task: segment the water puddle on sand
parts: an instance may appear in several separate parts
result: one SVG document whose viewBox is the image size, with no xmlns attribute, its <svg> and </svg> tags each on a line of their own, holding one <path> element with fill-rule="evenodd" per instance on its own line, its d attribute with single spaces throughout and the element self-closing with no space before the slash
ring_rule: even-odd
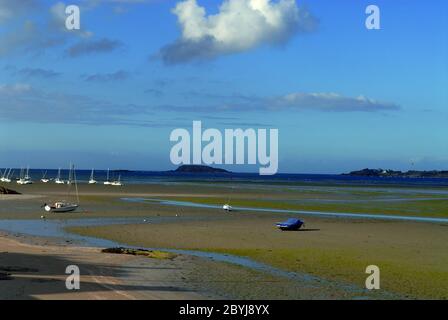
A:
<svg viewBox="0 0 448 320">
<path fill-rule="evenodd" d="M 440 218 L 420 217 L 393 215 L 376 214 L 354 213 L 343 213 L 331 212 L 313 211 L 295 210 L 279 209 L 259 208 L 243 207 L 233 206 L 234 211 L 266 212 L 275 213 L 294 214 L 298 214 L 310 216 L 330 217 L 339 218 L 369 219 L 382 220 L 388 220 L 405 221 L 418 222 L 441 223 L 448 223 L 448 218 Z M 121 200 L 129 202 L 150 203 L 156 203 L 169 206 L 179 206 L 199 208 L 217 209 L 222 210 L 222 206 L 214 205 L 202 204 L 184 201 L 179 201 L 144 198 L 122 198 Z"/>
<path fill-rule="evenodd" d="M 276 268 L 266 264 L 260 263 L 248 258 L 227 254 L 189 250 L 183 250 L 160 248 L 151 248 L 131 246 L 105 239 L 83 236 L 68 232 L 65 228 L 70 227 L 97 226 L 102 226 L 122 224 L 139 224 L 158 223 L 173 220 L 173 218 L 157 217 L 145 218 L 115 218 L 55 220 L 0 220 L 0 230 L 5 231 L 9 233 L 40 237 L 62 239 L 66 241 L 72 241 L 78 245 L 101 248 L 122 247 L 137 249 L 154 250 L 158 250 L 197 257 L 214 261 L 229 263 L 290 280 L 299 282 L 302 286 L 313 288 L 333 288 L 347 292 L 355 296 L 354 299 L 368 299 L 369 291 L 354 285 L 330 281 L 305 273 L 290 272 Z M 394 295 L 383 292 L 384 296 L 397 297 Z"/>
</svg>

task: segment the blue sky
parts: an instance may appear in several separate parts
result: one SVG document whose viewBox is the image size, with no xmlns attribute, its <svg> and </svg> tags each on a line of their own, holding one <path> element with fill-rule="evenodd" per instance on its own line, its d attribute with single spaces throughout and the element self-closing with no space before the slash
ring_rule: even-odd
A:
<svg viewBox="0 0 448 320">
<path fill-rule="evenodd" d="M 169 135 L 174 128 L 191 128 L 193 120 L 202 120 L 204 127 L 224 128 L 279 128 L 279 172 L 336 173 L 367 167 L 401 169 L 448 169 L 447 137 L 448 77 L 448 2 L 441 0 L 396 0 L 392 1 L 334 0 L 293 1 L 241 0 L 198 1 L 128 0 L 40 1 L 32 0 L 16 1 L 0 0 L 0 166 L 60 167 L 72 161 L 80 168 L 119 168 L 153 170 L 171 169 Z M 69 4 L 78 4 L 81 9 L 81 31 L 65 31 L 62 8 Z M 381 30 L 367 30 L 364 25 L 366 6 L 375 3 L 381 10 Z M 274 19 L 268 24 L 249 8 L 250 1 L 265 5 L 266 17 Z M 212 16 L 206 25 L 192 13 L 202 11 Z M 228 167 L 236 171 L 258 171 L 258 166 Z"/>
</svg>

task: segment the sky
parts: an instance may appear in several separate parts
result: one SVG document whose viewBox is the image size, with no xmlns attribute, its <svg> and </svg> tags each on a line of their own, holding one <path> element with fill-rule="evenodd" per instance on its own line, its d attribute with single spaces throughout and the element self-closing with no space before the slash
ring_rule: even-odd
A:
<svg viewBox="0 0 448 320">
<path fill-rule="evenodd" d="M 369 167 L 402 170 L 448 169 L 448 2 L 444 0 L 310 0 L 306 1 L 282 0 L 86 0 L 65 2 L 45 0 L 0 0 L 0 167 L 58 168 L 74 161 L 78 168 L 149 170 L 166 170 L 174 168 L 169 156 L 173 143 L 169 141 L 170 132 L 177 128 L 191 129 L 193 120 L 201 120 L 204 128 L 263 128 L 279 130 L 279 173 L 340 173 Z M 80 6 L 81 30 L 67 30 L 65 8 L 72 4 Z M 378 31 L 365 28 L 366 7 L 373 4 L 380 8 L 381 27 Z M 258 165 L 222 166 L 235 171 L 258 172 Z"/>
</svg>

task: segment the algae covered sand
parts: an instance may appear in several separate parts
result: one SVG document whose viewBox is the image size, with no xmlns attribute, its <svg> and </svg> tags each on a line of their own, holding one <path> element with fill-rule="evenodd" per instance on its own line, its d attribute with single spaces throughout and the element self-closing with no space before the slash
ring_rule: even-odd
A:
<svg viewBox="0 0 448 320">
<path fill-rule="evenodd" d="M 174 259 L 177 255 L 172 253 L 156 250 L 135 249 L 125 248 L 120 247 L 118 248 L 110 248 L 102 249 L 101 252 L 103 253 L 122 254 L 139 256 L 143 256 L 154 259 Z"/>
<path fill-rule="evenodd" d="M 381 214 L 423 217 L 448 218 L 448 188 L 438 187 L 430 188 L 410 186 L 403 187 L 395 186 L 370 186 L 300 185 L 245 183 L 231 184 L 227 182 L 205 183 L 165 183 L 142 185 L 127 185 L 117 188 L 100 185 L 80 185 L 80 210 L 64 215 L 64 219 L 73 219 L 85 217 L 121 217 L 126 216 L 143 217 L 149 214 L 171 215 L 184 210 L 177 208 L 167 208 L 161 205 L 154 204 L 150 207 L 143 203 L 125 203 L 120 199 L 134 197 L 184 201 L 201 204 L 221 205 L 228 202 L 235 206 L 268 209 L 278 209 L 342 213 Z M 67 186 L 37 183 L 32 185 L 14 187 L 23 195 L 15 196 L 10 195 L 1 197 L 0 218 L 15 219 L 28 219 L 39 218 L 42 214 L 42 204 L 60 200 L 75 200 L 73 194 L 69 194 Z M 48 219 L 59 218 L 52 215 L 47 215 Z M 190 211 L 189 215 L 195 215 L 196 211 Z"/>
<path fill-rule="evenodd" d="M 365 270 L 368 265 L 378 265 L 381 271 L 381 289 L 387 291 L 396 293 L 408 298 L 429 298 L 444 299 L 448 298 L 448 226 L 418 223 L 360 221 L 328 219 L 307 219 L 307 229 L 297 232 L 281 232 L 272 227 L 277 217 L 270 217 L 255 215 L 251 217 L 233 217 L 220 221 L 169 223 L 146 225 L 113 226 L 78 228 L 74 228 L 70 230 L 85 235 L 110 239 L 123 243 L 147 247 L 189 249 L 226 253 L 247 257 L 288 271 L 304 272 L 327 279 L 342 281 L 363 287 L 366 277 Z"/>
<path fill-rule="evenodd" d="M 444 188 L 367 186 L 303 185 L 269 185 L 257 183 L 232 184 L 226 183 L 168 183 L 145 185 L 131 185 L 120 188 L 80 185 L 81 209 L 77 212 L 61 215 L 47 215 L 46 219 L 119 218 L 134 217 L 152 222 L 130 225 L 98 226 L 70 228 L 72 232 L 108 239 L 138 247 L 169 249 L 190 249 L 225 253 L 248 257 L 284 270 L 307 273 L 318 277 L 363 287 L 366 277 L 365 270 L 368 265 L 379 265 L 381 272 L 381 284 L 380 297 L 382 291 L 396 293 L 399 297 L 447 299 L 448 282 L 448 226 L 434 223 L 390 222 L 379 220 L 304 217 L 307 229 L 297 232 L 280 232 L 273 226 L 277 222 L 292 215 L 264 212 L 235 212 L 228 214 L 219 209 L 165 206 L 157 202 L 125 202 L 121 198 L 140 198 L 178 200 L 218 205 L 229 202 L 235 206 L 246 206 L 256 208 L 274 208 L 342 212 L 359 212 L 428 217 L 446 217 L 448 208 L 448 190 Z M 66 189 L 58 186 L 38 184 L 16 188 L 24 195 L 1 200 L 0 219 L 39 219 L 42 214 L 41 202 L 67 197 Z M 326 290 L 304 293 L 303 287 L 281 294 L 287 286 L 277 278 L 263 283 L 269 277 L 256 274 L 258 292 L 272 289 L 275 282 L 279 298 L 339 298 L 347 296 L 332 293 L 338 290 Z M 238 286 L 240 292 L 234 296 L 261 297 L 249 293 L 254 284 L 249 281 L 245 289 L 240 286 L 252 271 L 236 272 L 234 267 L 218 264 L 224 271 L 218 273 L 220 278 L 228 280 L 218 284 L 225 289 L 236 275 L 240 275 L 233 287 Z M 201 271 L 204 277 L 211 277 L 212 271 L 206 269 Z M 155 223 L 154 217 L 164 217 Z"/>
</svg>

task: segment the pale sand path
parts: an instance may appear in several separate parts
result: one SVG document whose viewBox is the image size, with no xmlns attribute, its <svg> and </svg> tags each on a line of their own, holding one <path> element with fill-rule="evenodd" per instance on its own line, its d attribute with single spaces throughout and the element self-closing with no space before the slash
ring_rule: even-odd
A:
<svg viewBox="0 0 448 320">
<path fill-rule="evenodd" d="M 82 299 L 90 300 L 113 299 L 119 300 L 126 299 L 203 299 L 207 297 L 186 288 L 181 277 L 182 267 L 189 264 L 188 257 L 179 257 L 173 260 L 160 260 L 125 255 L 107 254 L 100 253 L 99 249 L 69 246 L 47 245 L 32 245 L 0 234 L 0 272 L 8 272 L 12 275 L 12 280 L 0 280 L 0 299 Z M 81 272 L 81 289 L 77 291 L 70 291 L 66 289 L 65 284 L 66 277 L 65 270 L 68 265 L 78 265 Z"/>
</svg>

